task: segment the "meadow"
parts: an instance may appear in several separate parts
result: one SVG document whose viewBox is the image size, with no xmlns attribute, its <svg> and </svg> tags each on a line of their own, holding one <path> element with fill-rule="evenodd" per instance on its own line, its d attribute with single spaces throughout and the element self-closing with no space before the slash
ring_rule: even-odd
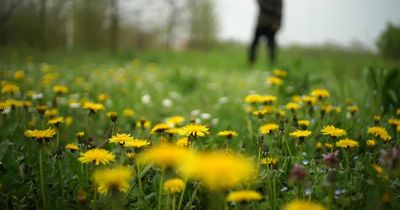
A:
<svg viewBox="0 0 400 210">
<path fill-rule="evenodd" d="M 36 51 L 0 49 L 1 94 L 0 99 L 0 205 L 1 209 L 250 209 L 314 210 L 332 209 L 400 209 L 399 163 L 400 155 L 398 136 L 400 132 L 400 62 L 383 58 L 370 53 L 311 48 L 298 48 L 282 49 L 277 67 L 269 67 L 264 60 L 265 53 L 260 54 L 258 63 L 250 68 L 245 61 L 245 49 L 238 47 L 225 47 L 209 51 L 168 51 L 164 50 L 124 51 L 111 56 L 106 52 L 71 51 L 67 52 L 54 50 L 43 54 Z"/>
</svg>

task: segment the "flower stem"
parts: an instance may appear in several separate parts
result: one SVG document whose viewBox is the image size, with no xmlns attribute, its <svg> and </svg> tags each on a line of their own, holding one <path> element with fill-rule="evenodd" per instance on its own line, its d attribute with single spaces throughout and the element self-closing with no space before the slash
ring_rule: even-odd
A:
<svg viewBox="0 0 400 210">
<path fill-rule="evenodd" d="M 163 167 L 162 170 L 160 179 L 159 188 L 158 197 L 157 210 L 161 210 L 162 193 L 163 180 L 164 176 L 164 171 L 165 171 Z"/>
<path fill-rule="evenodd" d="M 185 176 L 185 184 L 181 193 L 178 204 L 178 208 L 176 209 L 180 210 L 183 200 L 184 195 L 186 188 L 187 180 L 188 178 L 189 177 Z"/>
<path fill-rule="evenodd" d="M 176 197 L 174 194 L 172 197 L 172 210 L 175 210 L 176 204 Z"/>
<path fill-rule="evenodd" d="M 45 183 L 43 171 L 43 162 L 42 164 L 43 158 L 43 150 L 42 146 L 40 146 L 39 151 L 39 172 L 40 180 L 41 194 L 42 198 L 43 206 L 44 209 L 48 209 L 47 205 L 45 187 Z"/>
<path fill-rule="evenodd" d="M 256 175 L 258 176 L 260 164 L 260 160 L 261 156 L 262 147 L 260 144 L 258 147 L 258 151 L 257 164 Z"/>
<path fill-rule="evenodd" d="M 198 184 L 194 184 L 196 185 L 194 190 L 190 198 L 188 206 L 189 208 L 189 210 L 197 193 L 198 185 L 200 184 L 196 183 Z"/>
<path fill-rule="evenodd" d="M 64 177 L 62 163 L 63 163 L 62 161 L 64 160 L 60 159 L 58 162 L 58 165 L 60 173 L 60 185 L 61 193 L 61 197 L 64 198 Z"/>
</svg>

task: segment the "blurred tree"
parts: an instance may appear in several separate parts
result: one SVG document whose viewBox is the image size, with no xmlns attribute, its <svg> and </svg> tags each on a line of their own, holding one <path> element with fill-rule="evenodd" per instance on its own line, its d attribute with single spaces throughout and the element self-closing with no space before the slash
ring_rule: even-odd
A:
<svg viewBox="0 0 400 210">
<path fill-rule="evenodd" d="M 379 51 L 383 56 L 393 58 L 400 58 L 400 27 L 399 25 L 395 25 L 391 23 L 388 23 L 385 30 L 383 31 L 378 39 L 377 44 Z"/>
<path fill-rule="evenodd" d="M 65 47 L 68 49 L 72 49 L 74 46 L 74 0 L 65 0 L 64 8 L 65 26 Z"/>
<path fill-rule="evenodd" d="M 213 0 L 189 0 L 189 9 L 190 13 L 189 28 L 190 26 L 189 33 L 189 43 L 191 47 L 200 48 L 210 48 L 216 42 L 217 38 L 217 26 L 218 28 L 216 13 L 215 15 Z"/>
<path fill-rule="evenodd" d="M 47 0 L 40 0 L 40 49 L 43 51 L 45 51 L 47 47 L 46 38 L 47 40 L 46 32 L 47 34 L 47 26 L 46 22 L 47 16 Z"/>
<path fill-rule="evenodd" d="M 7 24 L 12 16 L 16 8 L 24 2 L 26 0 L 1 0 L 0 3 L 0 43 L 3 45 L 7 43 L 8 43 L 9 36 L 7 28 L 8 25 Z"/>
<path fill-rule="evenodd" d="M 181 30 L 185 23 L 184 16 L 184 12 L 187 8 L 186 0 L 168 0 L 164 3 L 166 3 L 166 7 L 165 7 L 167 10 L 165 26 L 165 41 L 167 48 L 171 48 L 174 44 L 176 44 L 178 37 L 179 34 L 183 32 Z"/>
<path fill-rule="evenodd" d="M 110 0 L 110 28 L 109 26 L 110 34 L 109 40 L 110 46 L 110 52 L 112 53 L 116 52 L 118 48 L 119 37 L 119 11 L 118 0 Z"/>
</svg>

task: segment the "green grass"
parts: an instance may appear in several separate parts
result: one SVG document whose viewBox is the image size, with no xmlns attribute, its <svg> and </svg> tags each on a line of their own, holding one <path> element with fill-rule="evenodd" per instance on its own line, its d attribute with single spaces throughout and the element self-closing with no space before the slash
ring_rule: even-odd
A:
<svg viewBox="0 0 400 210">
<path fill-rule="evenodd" d="M 281 87 L 266 85 L 266 78 L 271 76 L 273 67 L 267 65 L 265 51 L 260 51 L 258 63 L 251 67 L 246 65 L 246 49 L 238 47 L 225 47 L 208 51 L 191 51 L 139 50 L 123 51 L 111 56 L 105 51 L 90 52 L 81 50 L 68 52 L 53 50 L 44 54 L 33 50 L 0 49 L 0 74 L 3 86 L 10 82 L 20 86 L 20 94 L 1 94 L 0 102 L 12 99 L 29 101 L 34 105 L 46 105 L 58 109 L 58 115 L 73 119 L 71 124 L 62 123 L 57 134 L 62 146 L 76 141 L 75 132 L 86 131 L 85 141 L 90 139 L 98 146 L 107 141 L 111 133 L 127 132 L 136 137 L 149 139 L 155 144 L 161 141 L 159 136 L 133 127 L 140 118 L 147 118 L 154 125 L 173 115 L 182 115 L 186 119 L 184 125 L 195 120 L 210 127 L 210 135 L 197 141 L 193 147 L 199 151 L 221 149 L 225 146 L 224 139 L 215 135 L 218 131 L 226 129 L 238 131 L 239 137 L 228 140 L 229 150 L 245 155 L 256 162 L 258 155 L 258 128 L 265 123 L 278 123 L 283 131 L 266 136 L 261 150 L 268 155 L 280 158 L 276 170 L 260 165 L 260 173 L 244 185 L 238 185 L 235 189 L 247 188 L 261 192 L 265 199 L 247 204 L 228 205 L 219 199 L 232 189 L 221 192 L 210 192 L 197 182 L 189 181 L 183 199 L 184 206 L 190 203 L 197 209 L 223 205 L 230 209 L 268 209 L 279 208 L 291 200 L 298 198 L 315 200 L 332 209 L 396 209 L 399 205 L 398 167 L 389 168 L 383 165 L 384 173 L 378 176 L 371 167 L 371 163 L 379 164 L 380 150 L 399 146 L 396 131 L 386 122 L 390 118 L 398 118 L 395 113 L 399 105 L 398 96 L 399 61 L 389 60 L 368 53 L 339 51 L 330 49 L 293 48 L 281 50 L 277 67 L 287 71 L 288 75 Z M 71 153 L 56 146 L 54 141 L 42 148 L 45 186 L 40 186 L 39 153 L 38 144 L 24 136 L 25 130 L 45 128 L 49 117 L 41 119 L 34 108 L 17 107 L 1 115 L 0 154 L 1 167 L 0 182 L 1 209 L 34 207 L 60 209 L 94 208 L 109 209 L 117 200 L 127 209 L 156 209 L 158 199 L 162 199 L 162 209 L 170 209 L 172 201 L 164 191 L 159 198 L 159 183 L 163 176 L 160 169 L 148 166 L 142 175 L 143 189 L 139 188 L 136 178 L 130 182 L 131 191 L 121 197 L 99 196 L 95 194 L 93 183 L 88 180 L 97 167 L 91 165 L 82 167 L 77 158 L 80 153 Z M 330 98 L 316 104 L 312 114 L 307 106 L 296 112 L 296 118 L 310 120 L 312 135 L 306 138 L 304 145 L 296 143 L 296 139 L 288 135 L 297 128 L 293 123 L 293 113 L 284 107 L 296 95 L 306 95 L 316 88 L 324 88 L 330 91 Z M 339 168 L 331 169 L 323 163 L 322 155 L 330 149 L 316 150 L 315 143 L 335 142 L 320 133 L 320 129 L 329 123 L 348 131 L 347 137 L 357 140 L 361 146 L 350 150 L 340 149 Z M 280 118 L 274 113 L 259 119 L 251 113 L 245 113 L 249 105 L 244 103 L 244 98 L 251 93 L 274 95 L 278 97 L 273 107 L 286 112 L 286 118 Z M 376 138 L 378 144 L 374 150 L 369 151 L 365 142 L 374 136 L 367 134 L 367 128 L 374 125 L 373 115 L 382 115 L 380 125 L 386 128 L 393 139 L 387 144 Z M 99 94 L 106 94 L 109 98 L 102 102 L 106 108 L 90 119 L 86 109 L 74 109 L 69 106 L 70 101 L 98 101 Z M 294 164 L 300 164 L 308 171 L 309 177 L 306 181 L 294 184 L 289 183 L 290 172 Z M 130 165 L 126 159 L 120 160 L 121 148 L 106 143 L 105 148 L 117 154 L 116 164 Z M 341 112 L 321 115 L 321 107 L 328 104 L 341 108 Z M 57 96 L 52 89 L 54 85 L 65 85 L 69 90 L 67 94 Z M 117 124 L 113 126 L 105 113 L 113 110 L 119 114 Z M 348 113 L 349 100 L 360 109 L 354 116 Z M 124 108 L 132 108 L 135 112 L 134 118 L 121 116 Z M 18 70 L 25 71 L 26 79 L 16 80 L 13 73 Z M 29 97 L 30 91 L 44 94 L 43 99 L 34 100 Z M 386 204 L 381 202 L 385 193 L 392 193 L 392 200 Z M 370 67 L 378 75 L 368 76 L 366 67 Z M 336 190 L 345 190 L 335 200 L 332 196 Z M 86 194 L 85 203 L 78 203 L 77 197 Z M 165 177 L 177 176 L 168 170 Z M 371 85 L 370 79 L 376 80 L 376 86 Z M 41 204 L 44 196 L 47 200 L 46 205 Z M 59 151 L 63 151 L 62 156 L 54 156 Z M 379 71 L 378 68 L 395 70 Z M 44 78 L 53 78 L 44 83 Z M 151 97 L 150 102 L 146 103 L 146 98 Z M 251 106 L 257 110 L 261 106 Z M 336 181 L 331 181 L 333 175 Z"/>
</svg>

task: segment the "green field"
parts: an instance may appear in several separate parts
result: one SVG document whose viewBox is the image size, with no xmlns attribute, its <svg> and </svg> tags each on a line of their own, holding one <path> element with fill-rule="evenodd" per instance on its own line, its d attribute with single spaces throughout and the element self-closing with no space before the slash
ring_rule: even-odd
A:
<svg viewBox="0 0 400 210">
<path fill-rule="evenodd" d="M 54 50 L 46 53 L 27 50 L 0 49 L 0 71 L 2 90 L 0 98 L 1 117 L 0 138 L 0 209 L 7 209 L 187 209 L 279 209 L 295 199 L 311 201 L 304 203 L 311 209 L 398 209 L 400 205 L 399 167 L 400 155 L 398 134 L 400 130 L 400 61 L 386 59 L 370 53 L 318 48 L 293 48 L 280 50 L 279 63 L 274 67 L 267 65 L 265 51 L 260 51 L 258 64 L 251 66 L 246 65 L 246 52 L 245 48 L 232 46 L 206 51 L 130 50 L 111 55 L 106 51 L 89 52 L 84 50 L 67 52 Z M 210 173 L 200 172 L 192 177 L 181 172 L 182 165 L 157 165 L 155 160 L 142 164 L 140 158 L 166 140 L 172 144 L 185 135 L 180 130 L 172 134 L 161 131 L 152 131 L 156 125 L 175 115 L 183 116 L 184 121 L 175 125 L 177 129 L 192 123 L 206 126 L 210 132 L 203 137 L 188 136 L 190 144 L 187 148 L 205 159 L 210 158 L 205 151 L 216 151 L 227 156 L 227 162 L 233 156 L 240 161 L 250 159 L 254 171 L 245 179 L 240 177 L 242 172 L 228 167 L 230 163 L 217 160 L 207 168 L 205 162 L 192 162 L 200 171 L 205 167 Z M 130 190 L 122 190 L 112 183 L 105 194 L 98 188 L 99 184 L 93 176 L 98 170 L 119 165 L 127 167 L 133 174 L 128 183 Z M 85 164 L 77 159 L 94 146 L 105 149 L 115 154 L 115 160 L 108 164 Z M 150 141 L 151 146 L 127 148 L 108 142 L 111 137 L 122 133 L 130 134 L 135 138 Z M 235 190 L 255 190 L 263 196 L 260 200 L 247 202 L 224 201 L 227 195 Z M 57 133 L 45 143 L 37 143 L 45 140 L 27 135 L 26 130 L 43 129 L 53 126 Z M 186 183 L 183 192 L 172 193 L 162 189 L 165 180 L 179 177 Z M 328 124 L 345 130 L 347 134 L 334 139 L 320 132 Z M 272 102 L 245 102 L 246 96 L 255 94 L 277 96 Z M 278 76 L 283 82 L 279 85 L 267 84 L 266 80 L 274 75 L 274 69 L 284 69 L 288 76 Z M 259 127 L 270 123 L 276 124 L 280 128 L 268 134 L 259 134 Z M 83 108 L 88 101 L 102 104 L 105 109 L 94 112 Z M 358 146 L 343 148 L 336 142 L 346 138 L 356 140 Z M 236 131 L 239 135 L 230 140 L 217 135 L 222 130 Z M 340 152 L 331 165 L 321 155 L 336 151 Z M 325 89 L 330 94 L 319 97 L 314 91 L 310 105 L 306 98 L 316 89 Z M 311 134 L 299 139 L 290 134 L 296 130 L 309 130 Z M 261 164 L 260 160 L 267 157 L 279 159 L 275 164 Z M 64 147 L 70 143 L 78 144 L 79 150 L 73 153 Z M 63 122 L 57 126 L 47 124 L 56 117 L 63 117 Z M 216 187 L 230 177 L 238 177 L 228 186 Z M 137 127 L 146 119 L 152 125 L 142 129 Z M 298 125 L 298 119 L 311 122 L 306 128 Z M 116 112 L 119 120 L 112 122 L 109 112 Z M 304 177 L 299 175 L 293 168 L 306 171 Z M 289 102 L 297 104 L 300 109 L 287 107 Z M 45 106 L 46 113 L 40 114 L 38 106 Z M 86 133 L 81 140 L 75 134 L 82 131 Z M 375 146 L 367 145 L 367 139 L 376 141 Z M 64 87 L 68 91 L 54 89 L 58 85 Z M 226 171 L 211 171 L 226 166 Z M 215 188 L 209 186 L 209 179 L 216 184 Z M 378 131 L 367 131 L 372 127 L 379 127 Z M 303 208 L 286 206 L 287 210 Z M 126 153 L 132 153 L 135 157 L 128 157 Z M 127 109 L 133 110 L 134 114 L 128 113 Z"/>
</svg>

